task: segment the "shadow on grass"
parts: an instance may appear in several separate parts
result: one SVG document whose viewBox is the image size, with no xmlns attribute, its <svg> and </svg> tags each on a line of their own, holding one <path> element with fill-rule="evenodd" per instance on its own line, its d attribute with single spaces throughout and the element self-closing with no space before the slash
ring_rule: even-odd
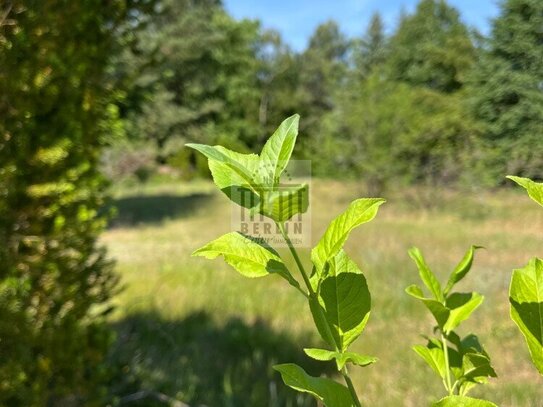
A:
<svg viewBox="0 0 543 407">
<path fill-rule="evenodd" d="M 298 363 L 311 375 L 332 374 L 335 367 L 331 364 L 311 360 L 303 353 L 302 347 L 314 346 L 305 338 L 295 338 L 285 333 L 275 332 L 263 322 L 257 322 L 249 325 L 239 319 L 233 319 L 220 323 L 215 322 L 210 315 L 204 312 L 198 312 L 178 321 L 166 321 L 153 314 L 142 314 L 131 316 L 116 324 L 118 339 L 112 353 L 111 361 L 119 373 L 114 385 L 114 392 L 126 402 L 122 405 L 145 406 L 161 406 L 168 405 L 155 400 L 151 397 L 126 403 L 127 395 L 149 391 L 166 395 L 194 407 L 204 405 L 210 407 L 235 407 L 316 406 L 315 402 L 310 396 L 296 392 L 283 384 L 278 373 L 272 369 L 273 364 L 289 362 Z"/>
<path fill-rule="evenodd" d="M 197 193 L 189 195 L 176 195 L 172 194 L 146 195 L 125 197 L 112 200 L 108 208 L 115 208 L 116 213 L 113 218 L 109 223 L 109 227 L 131 226 L 135 226 L 146 223 L 158 223 L 165 220 L 190 216 L 197 209 L 209 202 L 212 197 L 210 194 Z"/>
</svg>

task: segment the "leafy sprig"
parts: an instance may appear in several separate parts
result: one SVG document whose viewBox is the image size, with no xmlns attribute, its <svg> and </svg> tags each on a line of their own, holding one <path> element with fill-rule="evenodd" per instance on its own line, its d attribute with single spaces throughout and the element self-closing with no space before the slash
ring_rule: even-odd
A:
<svg viewBox="0 0 543 407">
<path fill-rule="evenodd" d="M 329 349 L 305 349 L 306 355 L 317 360 L 335 360 L 337 368 L 345 380 L 345 386 L 328 378 L 310 376 L 300 367 L 294 364 L 281 364 L 274 367 L 281 375 L 285 384 L 299 391 L 311 394 L 328 407 L 348 407 L 361 405 L 348 370 L 351 365 L 367 366 L 377 361 L 375 357 L 360 354 L 350 351 L 349 347 L 362 333 L 369 319 L 371 307 L 371 296 L 364 274 L 345 252 L 343 247 L 353 229 L 372 220 L 376 216 L 378 209 L 385 201 L 379 198 L 364 198 L 353 201 L 345 211 L 332 221 L 320 240 L 311 252 L 312 270 L 308 273 L 285 228 L 285 222 L 295 215 L 306 211 L 308 207 L 308 185 L 302 185 L 289 191 L 279 188 L 281 176 L 291 157 L 298 132 L 299 115 L 294 115 L 284 121 L 265 144 L 260 154 L 241 154 L 222 147 L 197 144 L 187 144 L 206 156 L 215 184 L 235 203 L 271 219 L 275 222 L 287 244 L 302 279 L 301 284 L 276 250 L 258 239 L 236 232 L 226 234 L 195 251 L 192 255 L 213 258 L 222 256 L 228 264 L 246 277 L 263 277 L 274 273 L 283 278 L 306 298 L 317 329 Z M 241 199 L 238 189 L 243 189 L 251 199 Z"/>
<path fill-rule="evenodd" d="M 454 331 L 463 321 L 467 320 L 476 309 L 482 304 L 484 297 L 480 294 L 475 292 L 463 293 L 451 292 L 455 285 L 467 275 L 472 266 L 475 252 L 480 246 L 471 246 L 450 275 L 444 288 L 428 265 L 419 249 L 413 247 L 408 253 L 416 264 L 422 281 L 430 293 L 427 297 L 418 285 L 412 285 L 406 288 L 406 293 L 422 302 L 433 316 L 437 324 L 434 330 L 440 334 L 436 337 L 426 337 L 427 345 L 417 345 L 412 348 L 432 369 L 441 379 L 448 395 L 434 405 L 436 406 L 448 406 L 485 407 L 496 406 L 491 402 L 467 397 L 468 392 L 476 385 L 486 383 L 490 377 L 497 377 L 491 363 L 490 358 L 475 334 L 470 334 L 462 338 Z"/>
</svg>

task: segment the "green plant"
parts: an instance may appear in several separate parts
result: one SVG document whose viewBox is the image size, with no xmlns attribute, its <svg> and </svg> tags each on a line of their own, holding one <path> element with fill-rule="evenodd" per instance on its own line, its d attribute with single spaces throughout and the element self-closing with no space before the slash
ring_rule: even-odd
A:
<svg viewBox="0 0 543 407">
<path fill-rule="evenodd" d="M 345 212 L 332 221 L 321 239 L 311 252 L 312 272 L 308 273 L 285 227 L 285 222 L 294 215 L 305 212 L 308 207 L 307 184 L 285 190 L 280 189 L 281 175 L 290 159 L 297 138 L 299 115 L 293 115 L 284 121 L 265 144 L 260 155 L 236 153 L 220 146 L 187 144 L 206 156 L 215 183 L 231 200 L 273 220 L 285 241 L 303 280 L 302 286 L 288 268 L 278 252 L 262 240 L 237 232 L 228 233 L 197 250 L 192 254 L 212 259 L 222 255 L 225 261 L 246 277 L 259 277 L 276 274 L 283 278 L 307 299 L 317 330 L 331 349 L 305 349 L 306 355 L 317 360 L 335 360 L 337 368 L 345 380 L 346 386 L 327 378 L 309 376 L 302 368 L 294 364 L 281 364 L 274 367 L 281 375 L 285 384 L 296 390 L 311 394 L 328 407 L 361 406 L 348 370 L 349 365 L 367 366 L 375 362 L 376 358 L 348 351 L 349 345 L 358 338 L 364 329 L 370 315 L 371 297 L 364 274 L 345 252 L 343 247 L 351 231 L 356 227 L 373 219 L 384 199 L 358 199 L 352 202 Z M 250 204 L 241 200 L 235 192 L 240 187 L 251 195 Z"/>
<path fill-rule="evenodd" d="M 110 371 L 106 361 L 109 346 L 115 337 L 105 318 L 111 308 L 110 297 L 114 293 L 117 280 L 112 264 L 98 239 L 106 221 L 102 207 L 105 199 L 107 183 L 99 170 L 101 154 L 108 140 L 118 137 L 121 132 L 117 103 L 123 92 L 118 73 L 113 74 L 110 68 L 113 57 L 121 50 L 145 18 L 148 1 L 69 2 L 62 0 L 40 1 L 13 0 L 0 2 L 0 113 L 0 362 L 0 406 L 50 406 L 71 405 L 102 406 L 106 404 Z"/>
<path fill-rule="evenodd" d="M 489 377 L 496 377 L 496 373 L 492 367 L 490 359 L 476 335 L 470 334 L 462 339 L 454 330 L 464 321 L 480 306 L 484 299 L 482 295 L 475 292 L 465 293 L 450 292 L 454 286 L 467 275 L 471 268 L 476 250 L 481 247 L 471 246 L 463 258 L 452 272 L 444 288 L 426 263 L 419 249 L 413 248 L 409 251 L 409 255 L 416 263 L 421 280 L 431 293 L 429 297 L 425 296 L 421 288 L 416 285 L 412 285 L 406 288 L 406 293 L 422 302 L 434 317 L 437 323 L 434 332 L 439 332 L 439 337 L 425 337 L 427 341 L 427 346 L 417 345 L 412 348 L 441 378 L 448 395 L 434 405 L 436 406 L 457 406 L 476 407 L 494 406 L 493 403 L 483 400 L 478 400 L 465 396 L 475 385 L 486 383 Z"/>
<path fill-rule="evenodd" d="M 539 372 L 543 375 L 543 260 L 534 256 L 524 268 L 520 269 L 514 270 L 511 279 L 509 296 L 511 317 L 518 327 L 524 336 L 530 352 L 532 360 Z M 543 206 L 543 183 L 538 183 L 526 178 L 512 176 L 507 177 L 525 188 L 532 199 Z"/>
</svg>

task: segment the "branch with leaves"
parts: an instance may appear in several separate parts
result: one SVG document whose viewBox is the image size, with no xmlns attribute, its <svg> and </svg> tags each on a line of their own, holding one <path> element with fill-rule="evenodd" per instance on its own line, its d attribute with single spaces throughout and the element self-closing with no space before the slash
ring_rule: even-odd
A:
<svg viewBox="0 0 543 407">
<path fill-rule="evenodd" d="M 487 383 L 488 378 L 497 376 L 491 364 L 490 358 L 475 334 L 470 334 L 462 338 L 454 331 L 463 321 L 467 320 L 474 311 L 480 306 L 484 299 L 482 295 L 475 292 L 465 293 L 451 292 L 455 285 L 465 277 L 470 270 L 473 262 L 475 251 L 481 247 L 471 246 L 461 261 L 452 272 L 444 288 L 429 267 L 419 249 L 413 247 L 409 252 L 409 256 L 413 259 L 417 266 L 421 280 L 430 292 L 431 296 L 425 296 L 422 289 L 416 285 L 412 285 L 406 288 L 406 293 L 422 302 L 438 323 L 433 332 L 440 332 L 438 337 L 425 337 L 428 343 L 424 346 L 418 344 L 412 348 L 441 378 L 448 395 L 433 405 L 437 407 L 457 406 L 472 407 L 490 407 L 496 405 L 488 401 L 474 399 L 466 396 L 475 385 Z"/>
<path fill-rule="evenodd" d="M 325 361 L 334 360 L 338 371 L 344 378 L 345 385 L 328 378 L 310 376 L 300 367 L 294 364 L 281 364 L 274 367 L 281 375 L 285 384 L 298 391 L 311 394 L 327 407 L 348 407 L 361 405 L 350 376 L 349 369 L 352 365 L 367 366 L 375 362 L 377 358 L 349 351 L 349 347 L 362 333 L 368 321 L 371 307 L 371 297 L 364 274 L 342 248 L 353 229 L 373 219 L 384 200 L 377 198 L 364 198 L 353 201 L 345 211 L 332 221 L 317 245 L 311 251 L 312 270 L 308 273 L 285 227 L 285 222 L 297 214 L 304 213 L 308 207 L 308 187 L 303 184 L 297 188 L 284 190 L 280 187 L 282 174 L 291 158 L 298 132 L 299 115 L 294 115 L 284 121 L 265 144 L 260 154 L 241 154 L 222 147 L 197 144 L 187 144 L 206 156 L 215 184 L 235 203 L 273 220 L 287 244 L 302 279 L 302 284 L 288 268 L 278 252 L 260 239 L 237 232 L 228 233 L 197 250 L 193 254 L 211 259 L 222 256 L 226 262 L 246 277 L 263 277 L 274 273 L 284 279 L 307 299 L 317 329 L 329 349 L 305 349 L 306 354 L 313 359 Z M 234 192 L 241 188 L 250 195 L 250 199 L 242 199 Z"/>
</svg>

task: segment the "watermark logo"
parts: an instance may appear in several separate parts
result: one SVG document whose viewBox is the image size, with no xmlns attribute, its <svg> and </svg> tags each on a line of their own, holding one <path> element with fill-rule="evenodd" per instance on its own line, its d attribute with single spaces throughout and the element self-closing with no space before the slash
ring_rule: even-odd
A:
<svg viewBox="0 0 543 407">
<path fill-rule="evenodd" d="M 277 166 L 270 163 L 262 162 L 252 173 L 253 184 L 239 183 L 242 185 L 233 185 L 230 190 L 231 200 L 239 205 L 232 205 L 231 228 L 275 247 L 287 247 L 287 243 L 283 237 L 277 223 L 282 224 L 293 245 L 299 247 L 311 247 L 311 230 L 310 197 L 311 169 L 309 161 L 301 160 L 291 160 L 282 172 L 280 181 L 274 177 Z"/>
</svg>

